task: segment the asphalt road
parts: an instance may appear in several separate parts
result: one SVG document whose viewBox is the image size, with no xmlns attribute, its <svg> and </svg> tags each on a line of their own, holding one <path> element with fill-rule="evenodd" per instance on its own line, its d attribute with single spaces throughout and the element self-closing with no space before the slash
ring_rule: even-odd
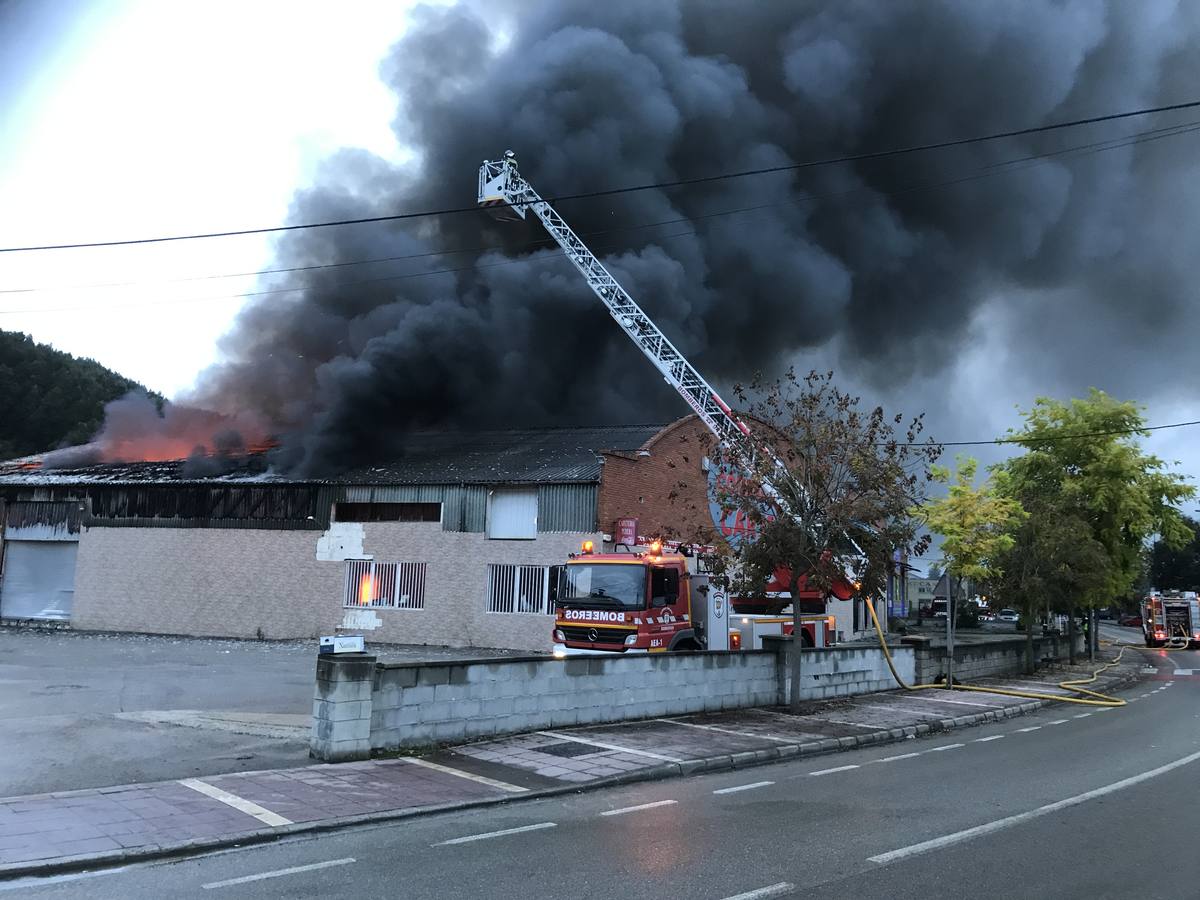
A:
<svg viewBox="0 0 1200 900">
<path fill-rule="evenodd" d="M 311 713 L 316 650 L 312 642 L 266 642 L 0 629 L 0 797 L 307 764 L 307 729 Z M 384 647 L 380 655 L 388 659 L 441 658 L 494 651 L 449 650 L 445 648 Z M 182 710 L 212 714 L 204 728 L 167 724 Z M 275 723 L 266 728 L 242 725 L 246 721 Z"/>
<path fill-rule="evenodd" d="M 1195 898 L 1200 892 L 1200 821 L 1196 785 L 1200 775 L 1200 678 L 1171 672 L 1200 666 L 1200 653 L 1154 654 L 1161 673 L 1125 693 L 1130 706 L 1109 711 L 1061 704 L 1026 717 L 927 739 L 709 776 L 673 780 L 336 832 L 188 860 L 68 877 L 53 882 L 1 884 L 38 900 L 74 898 L 241 897 L 267 898 L 388 896 L 422 898 L 713 898 L 793 896 L 829 898 Z"/>
</svg>

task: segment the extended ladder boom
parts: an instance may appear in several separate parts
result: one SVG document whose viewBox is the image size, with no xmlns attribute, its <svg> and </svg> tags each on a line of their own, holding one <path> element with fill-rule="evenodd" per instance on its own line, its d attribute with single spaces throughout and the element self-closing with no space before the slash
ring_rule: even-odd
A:
<svg viewBox="0 0 1200 900">
<path fill-rule="evenodd" d="M 616 280 L 548 202 L 542 199 L 518 171 L 514 154 L 509 150 L 501 161 L 484 161 L 479 174 L 478 203 L 501 217 L 524 219 L 527 210 L 532 210 L 603 303 L 610 314 L 720 441 L 743 448 L 751 432 L 699 373 L 676 348 Z"/>
</svg>

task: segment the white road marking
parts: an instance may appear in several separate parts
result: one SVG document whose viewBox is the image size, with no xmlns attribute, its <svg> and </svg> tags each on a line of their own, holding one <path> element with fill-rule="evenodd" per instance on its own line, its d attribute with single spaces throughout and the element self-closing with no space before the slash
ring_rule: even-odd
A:
<svg viewBox="0 0 1200 900">
<path fill-rule="evenodd" d="M 355 863 L 355 858 L 343 858 L 316 863 L 292 867 L 220 881 L 202 884 L 202 888 L 208 890 L 237 885 L 295 874 Z"/>
<path fill-rule="evenodd" d="M 1069 723 L 1070 719 L 1060 719 L 1056 720 L 1052 720 L 1046 724 L 1053 726 L 1058 725 L 1065 724 Z"/>
<path fill-rule="evenodd" d="M 776 783 L 772 781 L 761 781 L 753 783 L 715 790 L 711 791 L 715 795 L 720 795 L 734 793 L 772 785 Z"/>
<path fill-rule="evenodd" d="M 972 742 L 988 742 L 998 740 L 1003 738 L 1006 736 L 1001 734 L 997 734 L 976 739 Z"/>
<path fill-rule="evenodd" d="M 1032 726 L 1015 730 L 1018 733 L 1026 733 L 1035 731 L 1040 730 L 1042 726 Z"/>
<path fill-rule="evenodd" d="M 543 822 L 535 824 L 456 838 L 437 843 L 431 846 L 455 845 L 504 836 L 556 827 L 556 823 L 550 822 Z"/>
<path fill-rule="evenodd" d="M 1149 697 L 1151 693 L 1145 693 L 1141 695 L 1140 694 L 1138 699 L 1144 699 Z"/>
<path fill-rule="evenodd" d="M 996 820 L 974 827 L 870 857 L 868 861 L 883 865 L 933 850 L 953 845 L 1035 819 L 1127 788 L 1200 760 L 1200 751 L 1159 767 L 1087 792 L 1083 793 L 1021 813 Z"/>
<path fill-rule="evenodd" d="M 943 745 L 931 748 L 923 752 L 931 753 L 964 747 L 966 745 L 962 743 L 955 743 L 953 744 Z"/>
<path fill-rule="evenodd" d="M 993 704 L 974 701 L 969 701 L 931 696 L 925 692 L 920 699 L 936 702 L 997 709 L 1006 708 L 1006 704 Z"/>
<path fill-rule="evenodd" d="M 859 765 L 853 764 L 843 766 L 819 770 L 808 773 L 811 776 L 819 776 L 851 770 L 859 768 Z"/>
<path fill-rule="evenodd" d="M 902 754 L 881 758 L 873 761 L 876 762 L 885 762 L 894 761 L 917 757 L 917 756 L 921 755 L 921 752 L 911 752 L 909 753 Z"/>
<path fill-rule="evenodd" d="M 814 720 L 846 725 L 874 731 L 881 730 L 880 726 L 874 725 L 870 725 L 843 720 L 824 717 L 810 716 L 806 716 L 806 718 Z"/>
<path fill-rule="evenodd" d="M 630 748 L 586 738 L 579 737 L 558 732 L 546 731 L 535 732 L 540 735 L 553 737 L 560 740 L 571 741 L 604 749 L 637 755 L 668 762 L 682 763 L 681 759 L 648 751 Z"/>
<path fill-rule="evenodd" d="M 756 738 L 788 744 L 798 743 L 794 738 L 782 738 L 770 735 L 749 733 L 721 727 L 662 718 L 655 721 L 696 729 L 705 730 L 741 736 L 754 739 Z"/>
<path fill-rule="evenodd" d="M 791 883 L 783 882 L 724 898 L 722 900 L 762 900 L 795 890 L 795 885 Z"/>
<path fill-rule="evenodd" d="M 1079 719 L 1088 717 L 1093 714 L 1090 712 L 1087 712 L 1074 715 L 1073 718 Z"/>
<path fill-rule="evenodd" d="M 1102 707 L 1098 709 L 1097 708 L 1096 712 L 1101 713 L 1113 711 L 1114 707 Z"/>
<path fill-rule="evenodd" d="M 890 705 L 886 705 L 862 703 L 856 703 L 854 707 L 862 709 L 873 709 L 886 711 L 894 713 L 898 712 L 909 713 L 909 714 L 916 713 L 931 719 L 941 719 L 943 715 L 936 711 L 905 706 L 898 704 Z"/>
<path fill-rule="evenodd" d="M 505 791 L 513 793 L 526 792 L 527 788 L 500 781 L 418 758 L 404 757 L 402 761 L 418 766 L 469 780 Z"/>
<path fill-rule="evenodd" d="M 605 811 L 600 813 L 601 816 L 612 816 L 621 815 L 633 812 L 677 804 L 678 800 L 670 799 L 665 800 L 636 805 L 634 806 Z"/>
<path fill-rule="evenodd" d="M 184 779 L 177 782 L 182 785 L 239 810 L 257 819 L 267 825 L 274 827 L 292 824 L 292 821 L 257 804 L 207 783 L 198 779 Z"/>
</svg>

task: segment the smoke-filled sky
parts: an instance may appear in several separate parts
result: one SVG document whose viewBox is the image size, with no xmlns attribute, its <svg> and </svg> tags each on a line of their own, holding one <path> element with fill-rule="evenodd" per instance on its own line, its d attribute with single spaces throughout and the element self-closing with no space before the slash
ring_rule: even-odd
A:
<svg viewBox="0 0 1200 900">
<path fill-rule="evenodd" d="M 1194 250 L 1198 134 L 1160 131 L 1200 120 L 1200 111 L 1184 112 L 886 159 L 565 202 L 560 211 L 693 362 L 719 386 L 786 364 L 833 366 L 852 387 L 905 412 L 927 410 L 935 437 L 952 440 L 995 437 L 1038 395 L 1081 396 L 1092 385 L 1145 403 L 1154 422 L 1199 418 L 1194 396 L 1200 258 Z M 334 78 L 332 59 L 380 60 L 371 90 L 388 89 L 387 104 L 364 104 L 351 90 L 340 107 L 354 112 L 342 151 L 321 153 L 318 165 L 284 167 L 295 192 L 285 220 L 296 223 L 471 205 L 479 162 L 512 147 L 533 185 L 549 197 L 781 165 L 1200 99 L 1200 8 L 1185 2 L 811 3 L 481 1 L 415 9 L 389 31 L 345 28 L 302 63 Z M 214 323 L 228 331 L 190 396 L 193 402 L 260 415 L 287 436 L 288 460 L 312 471 L 369 461 L 409 427 L 667 420 L 684 409 L 613 325 L 577 274 L 551 249 L 537 223 L 499 224 L 475 212 L 410 221 L 291 232 L 271 242 L 270 268 L 333 266 L 262 277 L 256 289 L 298 289 L 251 298 L 231 324 L 228 305 Z M 189 219 L 187 203 L 171 203 L 170 219 L 124 217 L 110 225 L 41 224 L 36 238 L 104 237 L 262 224 L 280 216 L 254 181 L 280 177 L 237 127 L 210 107 L 205 122 L 226 144 L 204 178 L 236 179 L 238 196 Z M 306 107 L 291 96 L 276 41 L 264 41 L 255 67 L 239 69 L 239 85 L 266 119 L 306 119 L 338 105 Z M 1200 472 L 1199 429 L 1182 429 L 1152 438 L 1151 448 Z M 133 198 L 167 195 L 197 173 L 169 167 L 119 186 Z M 92 355 L 151 382 L 183 385 L 191 374 L 163 360 L 161 381 L 105 355 L 112 325 L 96 333 Z M 34 184 L 62 210 L 106 200 L 84 188 L 63 195 L 51 174 L 34 167 Z M 141 341 L 191 343 L 167 317 L 152 316 L 132 327 Z M 71 185 L 105 177 L 89 159 L 99 130 L 73 152 Z M 202 260 L 190 271 L 232 271 L 206 241 L 165 251 Z M 188 141 L 168 92 L 160 97 L 176 142 Z M 220 71 L 229 55 L 216 40 L 206 72 Z M 186 47 L 201 40 L 182 29 L 172 38 Z M 9 223 L 4 242 L 30 242 Z M 394 139 L 380 142 L 377 129 L 390 122 Z M 170 72 L 175 48 L 157 50 Z M 197 16 L 211 26 L 228 10 Z"/>
</svg>

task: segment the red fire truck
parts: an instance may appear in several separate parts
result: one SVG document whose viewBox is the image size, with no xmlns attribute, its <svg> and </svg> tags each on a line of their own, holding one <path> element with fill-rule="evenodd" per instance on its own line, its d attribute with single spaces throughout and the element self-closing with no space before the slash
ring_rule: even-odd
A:
<svg viewBox="0 0 1200 900">
<path fill-rule="evenodd" d="M 1194 647 L 1200 645 L 1200 602 L 1195 591 L 1173 591 L 1152 592 L 1143 599 L 1141 606 L 1142 626 L 1146 645 L 1150 647 L 1173 645 Z"/>
<path fill-rule="evenodd" d="M 579 554 L 573 554 L 559 572 L 556 597 L 555 655 L 562 656 L 600 652 L 649 652 L 760 649 L 765 634 L 793 634 L 792 618 L 734 613 L 726 593 L 710 581 L 703 556 L 684 546 L 672 552 L 657 541 L 618 552 L 594 553 L 592 541 L 585 541 Z M 830 615 L 803 616 L 804 646 L 831 646 L 835 619 Z"/>
</svg>

